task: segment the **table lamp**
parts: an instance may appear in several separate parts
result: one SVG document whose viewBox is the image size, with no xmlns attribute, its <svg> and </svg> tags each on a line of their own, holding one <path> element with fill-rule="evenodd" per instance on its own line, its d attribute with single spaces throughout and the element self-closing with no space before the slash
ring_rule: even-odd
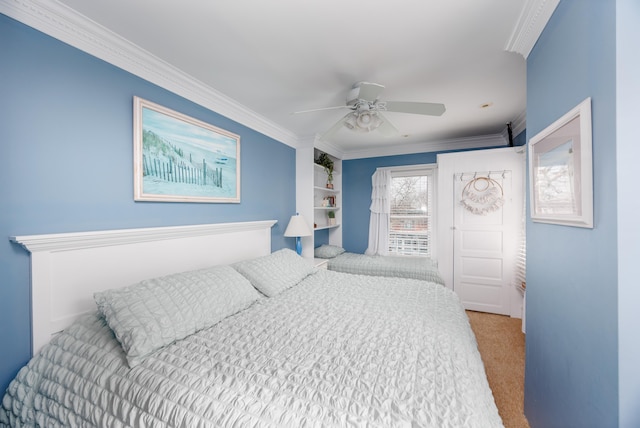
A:
<svg viewBox="0 0 640 428">
<path fill-rule="evenodd" d="M 311 236 L 311 231 L 308 226 L 304 218 L 297 213 L 292 216 L 286 229 L 284 233 L 285 237 L 296 237 L 296 251 L 298 255 L 301 255 L 302 249 L 301 237 L 307 236 Z"/>
</svg>

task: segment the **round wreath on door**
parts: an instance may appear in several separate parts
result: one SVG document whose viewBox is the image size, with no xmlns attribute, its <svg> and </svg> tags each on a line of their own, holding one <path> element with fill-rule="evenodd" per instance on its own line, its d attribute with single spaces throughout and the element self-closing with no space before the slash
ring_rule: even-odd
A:
<svg viewBox="0 0 640 428">
<path fill-rule="evenodd" d="M 502 186 L 495 180 L 487 176 L 488 177 L 475 177 L 468 182 L 463 189 L 462 194 L 462 198 L 460 202 L 463 207 L 474 214 L 481 215 L 485 215 L 501 208 L 504 203 L 504 194 Z"/>
</svg>

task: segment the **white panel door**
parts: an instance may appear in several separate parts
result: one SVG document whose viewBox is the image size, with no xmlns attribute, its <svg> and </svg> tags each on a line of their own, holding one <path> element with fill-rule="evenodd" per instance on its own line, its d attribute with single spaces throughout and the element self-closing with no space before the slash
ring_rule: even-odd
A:
<svg viewBox="0 0 640 428">
<path fill-rule="evenodd" d="M 522 317 L 522 295 L 515 286 L 515 266 L 523 221 L 525 159 L 524 148 L 520 147 L 438 154 L 438 251 L 437 256 L 441 273 L 447 287 L 452 288 L 460 297 L 467 309 L 507 314 L 513 317 Z M 504 186 L 504 207 L 483 217 L 464 210 L 460 204 L 464 184 L 475 176 L 486 176 L 491 171 L 491 177 Z M 503 177 L 502 171 L 507 171 Z"/>
<path fill-rule="evenodd" d="M 510 314 L 510 286 L 514 271 L 513 260 L 513 244 L 518 232 L 519 220 L 515 214 L 512 195 L 512 171 L 503 171 L 498 173 L 473 171 L 461 174 L 456 174 L 454 178 L 454 282 L 453 287 L 462 301 L 466 309 L 502 314 Z M 464 187 L 476 177 L 488 177 L 495 182 L 491 184 L 503 192 L 504 204 L 493 211 L 479 213 L 468 210 L 460 203 Z M 483 180 L 480 185 L 487 185 Z"/>
</svg>

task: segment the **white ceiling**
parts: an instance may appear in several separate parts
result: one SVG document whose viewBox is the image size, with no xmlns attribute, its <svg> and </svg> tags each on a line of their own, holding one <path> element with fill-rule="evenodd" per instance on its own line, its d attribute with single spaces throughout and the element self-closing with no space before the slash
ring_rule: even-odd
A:
<svg viewBox="0 0 640 428">
<path fill-rule="evenodd" d="M 295 111 L 344 105 L 347 92 L 358 81 L 376 82 L 386 87 L 379 99 L 393 101 L 420 101 L 445 103 L 447 111 L 439 117 L 386 112 L 385 116 L 401 131 L 398 137 L 383 137 L 374 132 L 364 134 L 342 129 L 327 143 L 346 158 L 359 154 L 420 151 L 431 142 L 440 144 L 484 136 L 506 135 L 506 122 L 514 122 L 518 132 L 524 128 L 526 100 L 526 60 L 530 47 L 517 47 L 519 34 L 530 32 L 532 16 L 536 18 L 541 0 L 325 0 L 321 1 L 285 0 L 183 0 L 179 2 L 148 0 L 61 0 L 63 4 L 193 78 L 303 141 L 311 141 L 341 118 L 349 110 L 332 110 L 292 115 Z"/>
</svg>

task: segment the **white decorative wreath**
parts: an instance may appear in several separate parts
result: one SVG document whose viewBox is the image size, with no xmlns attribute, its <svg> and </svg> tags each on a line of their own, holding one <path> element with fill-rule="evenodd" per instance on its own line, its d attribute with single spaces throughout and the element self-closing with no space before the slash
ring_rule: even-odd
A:
<svg viewBox="0 0 640 428">
<path fill-rule="evenodd" d="M 464 208 L 473 213 L 479 215 L 484 215 L 497 210 L 504 205 L 504 194 L 502 186 L 495 180 L 488 177 L 477 177 L 469 181 L 463 189 L 462 194 L 461 204 Z"/>
</svg>

